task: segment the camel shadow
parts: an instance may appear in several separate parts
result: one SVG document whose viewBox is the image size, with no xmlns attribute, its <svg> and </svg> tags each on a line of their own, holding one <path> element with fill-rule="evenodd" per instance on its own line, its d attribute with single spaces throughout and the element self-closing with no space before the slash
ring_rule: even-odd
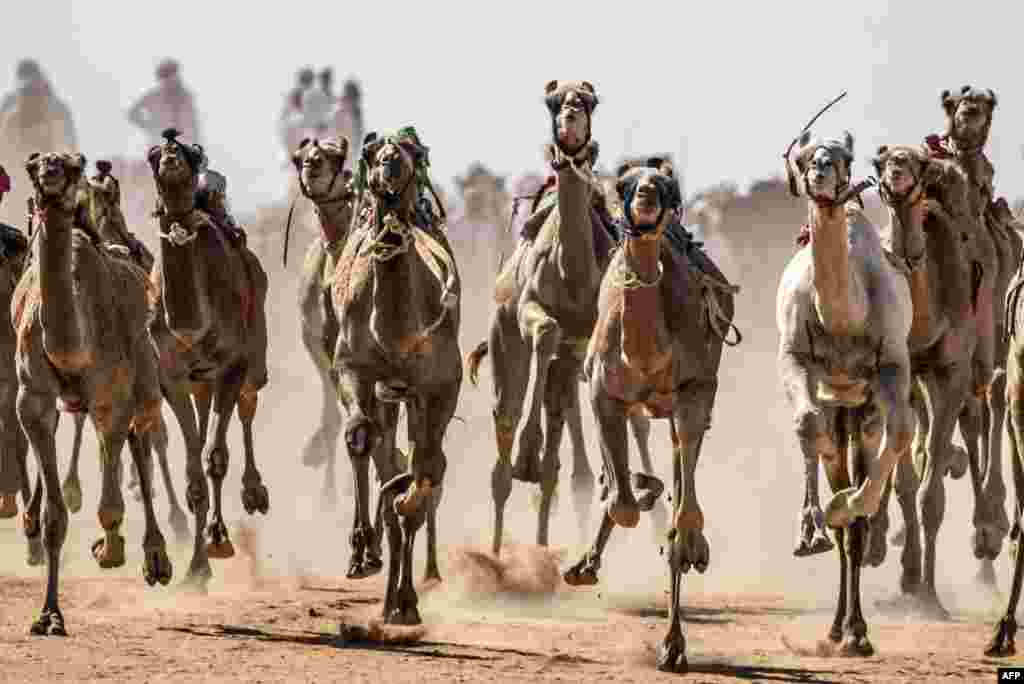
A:
<svg viewBox="0 0 1024 684">
<path fill-rule="evenodd" d="M 370 638 L 355 639 L 343 637 L 336 633 L 305 631 L 282 631 L 272 632 L 257 628 L 221 624 L 189 625 L 180 627 L 158 627 L 157 631 L 168 631 L 202 637 L 232 639 L 250 639 L 262 642 L 290 644 L 304 646 L 324 646 L 332 648 L 396 653 L 418 657 L 480 661 L 497 661 L 504 655 L 514 655 L 541 659 L 547 661 L 570 660 L 574 663 L 595 664 L 600 662 L 577 656 L 554 655 L 519 649 L 439 641 L 417 640 L 413 642 L 391 643 Z"/>
<path fill-rule="evenodd" d="M 741 680 L 782 682 L 804 684 L 835 684 L 841 681 L 840 674 L 836 674 L 834 678 L 823 678 L 833 674 L 829 672 L 814 671 L 795 667 L 784 667 L 764 665 L 749 665 L 726 661 L 706 661 L 698 658 L 690 659 L 688 667 L 688 674 L 694 674 L 717 675 Z"/>
<path fill-rule="evenodd" d="M 738 617 L 757 617 L 761 616 L 791 618 L 812 614 L 816 611 L 788 608 L 773 608 L 769 607 L 757 608 L 730 607 L 726 608 L 694 607 L 682 607 L 682 616 L 684 621 L 691 624 L 706 625 L 726 625 L 734 623 Z M 668 620 L 669 612 L 667 608 L 647 606 L 624 606 L 611 608 L 612 612 L 643 619 L 655 619 Z"/>
</svg>

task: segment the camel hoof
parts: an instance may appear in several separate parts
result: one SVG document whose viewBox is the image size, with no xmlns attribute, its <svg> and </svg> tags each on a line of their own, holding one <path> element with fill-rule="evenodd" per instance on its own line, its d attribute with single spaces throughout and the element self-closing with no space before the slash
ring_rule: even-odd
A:
<svg viewBox="0 0 1024 684">
<path fill-rule="evenodd" d="M 595 586 L 599 581 L 598 573 L 600 566 L 600 562 L 594 559 L 590 559 L 589 554 L 563 573 L 563 581 L 570 586 Z"/>
<path fill-rule="evenodd" d="M 44 611 L 32 625 L 30 629 L 30 634 L 37 636 L 60 636 L 64 637 L 68 636 L 62 615 L 58 609 L 51 611 Z"/>
<path fill-rule="evenodd" d="M 637 498 L 637 504 L 641 512 L 649 512 L 652 510 L 664 491 L 664 483 L 658 478 L 648 474 L 640 472 L 636 472 L 631 475 L 632 488 L 640 495 Z"/>
<path fill-rule="evenodd" d="M 91 548 L 94 557 L 102 569 L 109 569 L 121 567 L 126 563 L 125 554 L 125 541 L 122 535 L 114 534 L 111 541 L 105 537 L 101 538 L 94 542 Z"/>
<path fill-rule="evenodd" d="M 243 506 L 247 514 L 252 515 L 257 511 L 265 515 L 269 512 L 269 494 L 267 489 L 258 478 L 255 481 L 245 485 L 242 490 L 241 495 Z"/>
<path fill-rule="evenodd" d="M 207 542 L 207 556 L 212 559 L 222 560 L 234 557 L 235 551 L 232 543 L 229 539 L 225 538 L 219 542 Z"/>
<path fill-rule="evenodd" d="M 377 558 L 367 558 L 361 561 L 352 560 L 346 575 L 347 579 L 355 580 L 368 578 L 377 574 L 382 570 L 383 566 L 381 559 Z"/>
<path fill-rule="evenodd" d="M 825 512 L 825 521 L 828 527 L 835 529 L 846 529 L 859 517 L 864 517 L 864 512 L 859 509 L 858 502 L 854 497 L 857 490 L 851 487 L 837 492 L 828 503 Z"/>
<path fill-rule="evenodd" d="M 1016 654 L 1015 647 L 1015 636 L 1017 629 L 1017 624 L 1014 616 L 1004 616 L 997 625 L 993 638 L 986 647 L 984 654 L 989 657 L 1002 658 L 1012 656 Z"/>
<path fill-rule="evenodd" d="M 159 544 L 149 548 L 144 547 L 144 555 L 145 559 L 143 567 L 143 577 L 149 586 L 153 586 L 158 582 L 165 587 L 171 581 L 173 574 L 173 566 L 166 552 L 165 546 L 162 541 Z"/>
<path fill-rule="evenodd" d="M 951 445 L 950 450 L 950 459 L 946 474 L 954 480 L 959 480 L 965 475 L 969 467 L 969 457 L 967 451 L 962 447 L 958 445 Z"/>
<path fill-rule="evenodd" d="M 80 482 L 77 477 L 68 477 L 63 484 L 62 489 L 62 495 L 66 506 L 71 514 L 76 514 L 82 509 L 82 492 Z"/>
<path fill-rule="evenodd" d="M 10 519 L 16 517 L 18 513 L 17 495 L 16 494 L 0 496 L 0 519 Z"/>
<path fill-rule="evenodd" d="M 187 518 L 185 514 L 179 507 L 174 507 L 171 512 L 168 519 L 168 523 L 174 534 L 175 542 L 179 545 L 183 545 L 188 544 L 191 539 L 191 534 Z"/>
<path fill-rule="evenodd" d="M 849 635 L 846 638 L 840 650 L 840 654 L 845 657 L 870 657 L 874 655 L 874 650 L 873 646 L 866 635 L 861 636 Z"/>
<path fill-rule="evenodd" d="M 418 609 L 415 605 L 411 605 L 401 608 L 397 608 L 391 612 L 386 621 L 387 624 L 405 626 L 414 626 L 422 624 L 422 621 Z"/>
<path fill-rule="evenodd" d="M 685 638 L 681 634 L 668 636 L 658 647 L 656 654 L 656 666 L 658 671 L 685 674 L 688 670 L 688 663 L 685 652 L 686 646 Z"/>
<path fill-rule="evenodd" d="M 624 501 L 620 497 L 607 507 L 607 514 L 616 525 L 626 528 L 633 528 L 638 525 L 640 516 L 640 509 L 636 501 Z"/>
<path fill-rule="evenodd" d="M 823 531 L 819 531 L 809 540 L 800 538 L 793 552 L 794 557 L 807 557 L 829 552 L 834 549 L 834 544 L 826 535 Z"/>
</svg>

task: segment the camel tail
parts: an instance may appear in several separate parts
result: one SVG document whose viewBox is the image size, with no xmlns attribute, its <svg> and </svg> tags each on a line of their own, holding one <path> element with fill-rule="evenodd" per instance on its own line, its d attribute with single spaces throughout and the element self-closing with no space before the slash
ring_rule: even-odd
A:
<svg viewBox="0 0 1024 684">
<path fill-rule="evenodd" d="M 467 355 L 466 361 L 468 369 L 470 383 L 477 387 L 479 376 L 479 367 L 485 356 L 487 356 L 489 349 L 489 342 L 485 340 L 478 344 L 476 348 L 471 353 Z"/>
</svg>

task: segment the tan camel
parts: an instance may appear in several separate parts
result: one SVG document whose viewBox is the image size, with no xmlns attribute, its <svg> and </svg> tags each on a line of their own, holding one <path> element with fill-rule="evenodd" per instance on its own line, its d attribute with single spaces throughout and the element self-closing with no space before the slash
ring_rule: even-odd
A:
<svg viewBox="0 0 1024 684">
<path fill-rule="evenodd" d="M 779 285 L 776 310 L 780 341 L 778 360 L 780 377 L 795 414 L 795 427 L 805 464 L 803 539 L 809 546 L 826 536 L 821 522 L 835 529 L 841 570 L 837 612 L 828 638 L 837 644 L 845 639 L 842 649 L 846 655 L 868 655 L 873 653 L 861 607 L 860 576 L 868 534 L 868 518 L 879 509 L 884 486 L 895 466 L 906 455 L 911 442 L 913 423 L 910 401 L 910 359 L 907 344 L 913 314 L 909 284 L 905 273 L 885 256 L 876 228 L 867 220 L 856 197 L 866 184 L 850 185 L 854 138 L 812 140 L 808 131 L 801 138 L 795 164 L 809 206 L 808 246 L 803 247 L 787 265 Z M 818 462 L 821 458 L 834 496 L 822 516 L 818 501 Z M 787 158 L 787 172 L 793 174 L 792 163 Z"/>
<path fill-rule="evenodd" d="M 1016 501 L 1012 537 L 1011 555 L 1014 559 L 1014 572 L 1006 612 L 997 625 L 992 638 L 985 650 L 985 655 L 992 657 L 1006 657 L 1015 655 L 1015 636 L 1018 629 L 1016 614 L 1024 581 L 1024 554 L 1019 547 L 1021 527 L 1024 523 L 1024 334 L 1024 299 L 1021 295 L 1024 290 L 1024 271 L 1018 270 L 1009 286 L 1005 303 L 1006 314 L 1004 328 L 1009 340 L 1009 352 L 1007 362 L 1007 396 L 1009 408 L 1008 425 Z M 998 200 L 999 210 L 1011 231 L 1024 229 L 1020 220 L 1005 217 L 1008 210 L 1005 200 Z"/>
<path fill-rule="evenodd" d="M 557 175 L 557 191 L 538 198 L 512 255 L 505 263 L 495 285 L 496 309 L 492 317 L 490 339 L 476 347 L 467 360 L 472 381 L 484 356 L 490 352 L 495 402 L 493 410 L 498 456 L 492 475 L 492 493 L 495 505 L 494 554 L 501 553 L 505 507 L 514 480 L 541 484 L 537 543 L 548 544 L 549 518 L 559 467 L 559 449 L 566 418 L 572 415 L 578 402 L 578 379 L 587 343 L 597 317 L 597 298 L 603 265 L 614 241 L 602 226 L 595 225 L 592 203 L 597 184 L 592 172 L 597 145 L 591 139 L 591 118 L 599 100 L 591 83 L 550 81 L 545 87 L 545 102 L 551 117 L 553 144 L 550 148 L 551 164 Z M 594 476 L 584 458 L 574 471 L 573 490 L 578 510 L 589 507 L 594 492 Z M 541 428 L 541 409 L 546 413 L 545 430 Z M 518 448 L 514 465 L 511 458 L 514 443 Z M 515 435 L 525 409 L 525 422 Z"/>
<path fill-rule="evenodd" d="M 268 285 L 266 275 L 255 255 L 237 240 L 237 233 L 197 207 L 197 189 L 205 161 L 201 148 L 179 142 L 177 130 L 166 130 L 164 143 L 149 150 L 148 157 L 162 206 L 159 212 L 160 252 L 152 277 L 156 297 L 155 314 L 149 331 L 159 353 L 162 388 L 181 428 L 187 454 L 187 481 L 186 500 L 196 522 L 193 552 L 186 582 L 202 589 L 211 575 L 209 558 L 228 558 L 235 554 L 222 516 L 221 493 L 228 466 L 227 430 L 236 404 L 242 428 L 245 456 L 241 497 L 246 513 L 268 513 L 269 496 L 256 465 L 252 427 L 260 391 L 267 383 L 267 328 L 265 309 Z M 206 527 L 210 493 L 202 468 L 204 461 L 214 489 L 212 520 Z"/>
<path fill-rule="evenodd" d="M 891 216 L 886 235 L 887 251 L 908 268 L 914 319 L 908 340 L 918 421 L 914 470 L 909 461 L 900 464 L 895 481 L 907 532 L 902 559 L 902 603 L 910 602 L 933 618 L 949 618 L 935 591 L 936 540 L 945 510 L 944 477 L 958 453 L 949 448 L 958 417 L 970 396 L 974 374 L 971 361 L 977 357 L 979 311 L 976 305 L 981 298 L 969 247 L 964 241 L 967 181 L 954 165 L 930 157 L 925 149 L 906 146 L 882 146 L 873 162 L 880 181 L 880 194 Z M 872 525 L 872 541 L 868 564 L 879 565 L 885 554 L 886 507 L 884 501 Z M 919 518 L 924 537 L 924 559 L 922 568 L 921 541 L 917 528 Z M 915 497 L 920 508 L 915 511 Z"/>
<path fill-rule="evenodd" d="M 8 315 L 0 325 L 0 519 L 14 518 L 18 514 L 17 493 L 21 492 L 24 505 L 28 507 L 31 497 L 31 489 L 27 467 L 28 442 L 18 421 L 16 409 L 17 392 L 18 388 L 15 361 L 16 336 Z M 12 296 L 23 271 L 28 245 L 25 235 L 15 227 L 0 223 L 0 302 L 4 302 L 4 310 L 9 312 Z M 0 166 L 0 176 L 6 175 Z M 0 201 L 4 193 L 0 189 Z"/>
<path fill-rule="evenodd" d="M 460 281 L 451 250 L 425 193 L 430 190 L 428 150 L 410 126 L 387 136 L 366 135 L 357 166 L 356 189 L 362 193 L 352 233 L 346 238 L 334 276 L 331 295 L 340 330 L 333 354 L 333 367 L 338 379 L 338 397 L 348 416 L 343 433 L 354 471 L 358 506 L 353 538 L 367 541 L 373 537 L 368 510 L 369 464 L 372 458 L 382 485 L 378 506 L 382 506 L 389 544 L 389 573 L 382 617 L 389 623 L 419 624 L 418 600 L 412 578 L 415 534 L 426 519 L 429 525 L 441 497 L 447 463 L 442 440 L 456 409 L 462 378 L 461 357 L 458 344 Z M 408 466 L 396 461 L 395 439 L 400 402 L 406 404 L 410 453 Z M 427 558 L 427 576 L 438 576 L 435 558 Z M 353 542 L 353 563 L 360 557 Z"/>
<path fill-rule="evenodd" d="M 331 292 L 345 240 L 349 230 L 358 198 L 351 172 L 345 167 L 349 147 L 347 139 L 321 140 L 303 140 L 293 155 L 300 190 L 314 205 L 320 233 L 307 252 L 299 283 L 299 304 L 301 312 L 303 344 L 320 376 L 323 399 L 320 425 L 305 446 L 302 459 L 306 465 L 315 466 L 325 463 L 324 501 L 333 504 L 336 498 L 335 471 L 337 443 L 342 421 L 339 407 L 349 405 L 351 398 L 340 400 L 337 373 L 332 365 L 340 331 L 339 319 Z M 377 573 L 384 567 L 381 558 L 382 510 L 378 505 L 376 520 L 372 526 L 360 518 L 360 497 L 355 495 L 356 525 L 350 537 L 353 552 L 347 577 L 351 579 L 363 578 Z M 435 510 L 428 511 L 428 579 L 440 579 L 436 558 L 436 531 Z M 394 464 L 405 464 L 405 456 L 395 447 Z M 353 462 L 353 473 L 357 475 L 357 462 Z"/>
<path fill-rule="evenodd" d="M 47 508 L 40 519 L 37 495 L 24 518 L 27 537 L 44 537 L 48 576 L 45 606 L 30 630 L 36 635 L 66 635 L 66 627 L 58 603 L 60 554 L 67 529 L 68 516 L 60 486 L 54 437 L 58 397 L 66 406 L 87 411 L 100 441 L 103 484 L 98 516 L 106 535 L 93 545 L 93 554 L 102 568 L 124 565 L 124 540 L 119 533 L 125 506 L 119 487 L 120 455 L 126 438 L 141 477 L 145 518 L 143 575 L 149 584 L 169 582 L 172 570 L 152 504 L 149 434 L 160 410 L 160 390 L 157 365 L 145 327 L 149 316 L 145 274 L 127 262 L 107 256 L 86 234 L 74 228 L 76 187 L 85 163 L 81 155 L 50 154 L 30 156 L 25 166 L 35 188 L 40 223 L 35 256 L 15 291 L 12 317 L 18 336 L 16 356 L 19 384 L 17 411 L 42 473 Z"/>
<path fill-rule="evenodd" d="M 681 625 L 681 577 L 693 567 L 703 574 L 709 563 L 709 547 L 703 533 L 703 515 L 696 495 L 695 472 L 705 433 L 710 423 L 724 338 L 733 318 L 732 286 L 690 240 L 690 236 L 675 219 L 682 201 L 678 184 L 669 166 L 656 159 L 640 164 L 625 163 L 620 169 L 617 192 L 623 203 L 625 237 L 603 278 L 599 302 L 599 319 L 590 340 L 584 367 L 600 437 L 607 481 L 605 513 L 593 547 L 563 577 L 571 585 L 596 584 L 603 550 L 615 525 L 634 527 L 641 511 L 650 510 L 664 488 L 661 482 L 649 474 L 629 473 L 627 415 L 637 413 L 670 421 L 673 446 L 674 518 L 668 537 L 671 596 L 668 634 L 658 648 L 656 665 L 663 671 L 687 671 L 686 644 Z"/>
</svg>

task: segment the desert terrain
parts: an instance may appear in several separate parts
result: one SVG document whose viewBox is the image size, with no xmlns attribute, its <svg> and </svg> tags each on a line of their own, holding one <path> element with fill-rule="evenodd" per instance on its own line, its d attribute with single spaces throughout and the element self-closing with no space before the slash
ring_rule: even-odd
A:
<svg viewBox="0 0 1024 684">
<path fill-rule="evenodd" d="M 562 583 L 559 570 L 575 560 L 590 541 L 576 527 L 568 485 L 568 446 L 563 451 L 563 484 L 553 519 L 551 550 L 533 547 L 536 525 L 530 488 L 517 482 L 506 516 L 506 547 L 499 561 L 489 557 L 492 512 L 489 481 L 495 454 L 490 413 L 490 370 L 485 363 L 479 388 L 464 384 L 458 414 L 446 437 L 449 465 L 439 519 L 442 584 L 421 588 L 422 628 L 382 629 L 376 625 L 384 579 L 345 580 L 353 502 L 344 485 L 349 471 L 344 451 L 338 456 L 338 505 L 326 505 L 322 496 L 324 473 L 301 465 L 301 449 L 319 414 L 320 390 L 300 342 L 294 280 L 312 229 L 300 220 L 287 271 L 279 265 L 284 208 L 241 218 L 249 224 L 271 278 L 271 375 L 257 414 L 256 455 L 272 501 L 269 516 L 247 517 L 240 504 L 241 432 L 237 423 L 231 429 L 232 462 L 225 488 L 225 507 L 239 555 L 216 563 L 208 595 L 198 597 L 176 587 L 187 567 L 188 549 L 174 549 L 175 578 L 169 587 L 147 588 L 141 577 L 141 507 L 129 498 L 125 531 L 129 563 L 122 569 L 101 572 L 88 553 L 97 535 L 98 454 L 91 428 L 86 430 L 82 472 L 85 506 L 73 517 L 65 550 L 62 606 L 70 635 L 67 639 L 29 637 L 28 628 L 42 604 L 45 571 L 27 567 L 21 527 L 14 520 L 0 522 L 0 682 L 282 682 L 673 681 L 680 677 L 656 672 L 654 648 L 667 629 L 667 567 L 648 515 L 635 530 L 615 530 L 597 587 L 573 590 Z M 791 556 L 802 493 L 802 463 L 775 370 L 774 293 L 802 211 L 790 202 L 770 220 L 751 224 L 739 205 L 736 221 L 749 223 L 748 232 L 708 242 L 729 277 L 741 285 L 736 320 L 746 341 L 725 352 L 717 406 L 696 478 L 712 555 L 708 572 L 683 579 L 690 672 L 687 681 L 848 682 L 994 681 L 997 662 L 981 655 L 1004 600 L 975 588 L 976 565 L 970 551 L 970 481 L 947 482 L 947 518 L 940 537 L 940 596 L 955 618 L 944 624 L 881 615 L 874 603 L 898 590 L 899 550 L 891 547 L 884 567 L 864 572 L 865 613 L 877 655 L 863 660 L 844 659 L 819 646 L 832 620 L 839 565 L 834 553 L 801 560 Z M 655 423 L 651 444 L 659 477 L 671 475 L 668 426 Z M 463 310 L 463 354 L 485 334 L 488 310 Z M 185 486 L 181 439 L 172 423 L 172 468 L 180 497 Z M 591 464 L 600 460 L 588 406 L 584 418 Z M 487 288 L 491 274 L 463 271 L 464 288 Z M 65 465 L 71 442 L 71 420 L 62 420 L 58 438 Z M 1008 591 L 1010 564 L 1005 552 L 996 565 L 1002 591 Z M 160 489 L 156 505 L 162 521 L 166 518 L 166 494 Z M 134 228 L 155 248 L 152 226 Z M 420 541 L 416 561 L 425 563 Z"/>
</svg>

